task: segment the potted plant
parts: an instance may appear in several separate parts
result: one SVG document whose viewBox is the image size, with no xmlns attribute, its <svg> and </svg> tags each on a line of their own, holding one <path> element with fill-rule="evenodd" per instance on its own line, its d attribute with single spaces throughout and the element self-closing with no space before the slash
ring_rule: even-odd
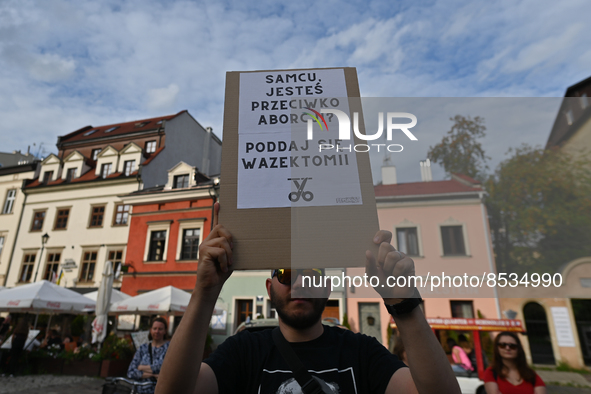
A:
<svg viewBox="0 0 591 394">
<path fill-rule="evenodd" d="M 127 339 L 123 338 L 119 338 L 115 335 L 111 333 L 105 340 L 102 345 L 99 355 L 102 361 L 100 377 L 119 376 L 125 376 L 134 353 L 131 342 Z"/>
<path fill-rule="evenodd" d="M 62 352 L 59 357 L 64 360 L 63 370 L 63 374 L 68 375 L 91 376 L 99 376 L 102 363 L 98 354 L 93 348 L 86 344 L 77 348 L 73 351 L 67 352 Z"/>
<path fill-rule="evenodd" d="M 28 357 L 32 362 L 32 372 L 36 373 L 61 374 L 63 369 L 64 359 L 60 357 L 62 350 L 59 345 L 51 345 L 45 348 L 40 348 L 31 352 Z"/>
</svg>

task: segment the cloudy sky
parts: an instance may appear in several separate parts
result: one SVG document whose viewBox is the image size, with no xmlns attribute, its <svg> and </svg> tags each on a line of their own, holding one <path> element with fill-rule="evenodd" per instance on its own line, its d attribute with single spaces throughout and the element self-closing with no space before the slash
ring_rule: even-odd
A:
<svg viewBox="0 0 591 394">
<path fill-rule="evenodd" d="M 362 95 L 368 97 L 561 97 L 567 87 L 591 75 L 591 49 L 586 28 L 591 9 L 589 0 L 518 0 L 489 2 L 461 1 L 290 1 L 167 1 L 145 0 L 129 1 L 1 0 L 0 10 L 0 151 L 26 150 L 29 144 L 36 153 L 42 143 L 41 155 L 55 151 L 56 138 L 87 125 L 95 126 L 174 113 L 186 109 L 204 126 L 212 126 L 216 134 L 222 137 L 225 71 L 346 66 L 357 67 Z M 543 145 L 548 136 L 554 115 L 546 110 L 549 124 L 521 137 L 526 142 Z M 515 139 L 499 133 L 486 138 L 505 141 L 491 155 L 495 164 Z M 430 140 L 423 142 L 424 151 L 442 136 L 447 127 Z"/>
</svg>

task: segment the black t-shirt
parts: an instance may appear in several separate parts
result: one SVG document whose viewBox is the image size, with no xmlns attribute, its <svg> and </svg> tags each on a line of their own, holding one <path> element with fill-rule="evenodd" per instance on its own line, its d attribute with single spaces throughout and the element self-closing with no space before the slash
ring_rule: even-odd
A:
<svg viewBox="0 0 591 394">
<path fill-rule="evenodd" d="M 335 327 L 324 326 L 324 333 L 318 338 L 309 342 L 291 343 L 295 352 L 310 373 L 325 382 L 332 391 L 339 394 L 384 393 L 393 373 L 406 365 L 392 354 L 374 338 Z M 220 393 L 270 393 L 277 394 L 300 393 L 300 387 L 293 377 L 291 370 L 272 340 L 272 329 L 262 331 L 253 333 L 245 331 L 226 339 L 205 362 L 210 366 L 215 373 Z"/>
</svg>

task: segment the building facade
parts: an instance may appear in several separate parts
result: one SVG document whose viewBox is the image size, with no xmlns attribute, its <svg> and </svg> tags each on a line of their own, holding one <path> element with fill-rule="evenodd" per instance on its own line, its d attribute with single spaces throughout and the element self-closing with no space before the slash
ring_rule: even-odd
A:
<svg viewBox="0 0 591 394">
<path fill-rule="evenodd" d="M 25 202 L 26 197 L 22 190 L 23 184 L 28 180 L 34 179 L 38 174 L 39 163 L 33 159 L 19 157 L 18 160 L 7 160 L 8 154 L 3 154 L 3 163 L 12 165 L 4 165 L 0 167 L 0 200 L 0 231 L 0 285 L 6 286 L 7 278 L 7 273 L 10 267 L 11 256 L 13 255 L 15 243 L 22 221 L 23 206 Z"/>
<path fill-rule="evenodd" d="M 132 296 L 170 285 L 191 292 L 195 285 L 199 246 L 204 238 L 209 234 L 212 224 L 213 205 L 216 200 L 219 178 L 212 180 L 198 173 L 195 167 L 182 162 L 168 170 L 168 180 L 166 185 L 135 192 L 122 197 L 124 204 L 129 205 L 131 210 L 128 244 L 128 252 L 125 259 L 125 272 L 123 276 L 122 291 Z"/>
<path fill-rule="evenodd" d="M 384 176 L 385 184 L 376 186 L 375 191 L 380 229 L 387 230 L 393 234 L 392 245 L 402 252 L 413 258 L 417 275 L 426 279 L 428 275 L 475 275 L 482 276 L 482 272 L 495 272 L 487 214 L 483 201 L 485 191 L 477 181 L 463 175 L 454 175 L 450 181 L 431 181 L 429 176 L 422 182 L 399 184 L 386 181 L 395 177 Z M 501 318 L 499 306 L 494 292 L 468 287 L 437 287 L 432 293 L 429 287 L 419 289 L 424 300 L 423 310 L 427 317 L 460 317 L 469 318 L 481 316 L 494 319 Z M 375 337 L 385 345 L 389 344 L 388 329 L 391 319 L 377 293 L 371 288 L 348 288 L 347 305 L 348 320 L 352 329 Z M 364 268 L 347 269 L 348 276 L 363 275 Z M 386 167 L 383 172 L 392 174 L 394 169 Z"/>
<path fill-rule="evenodd" d="M 186 152 L 186 146 L 205 138 L 219 147 L 206 150 L 197 147 L 184 159 L 192 166 L 200 166 L 209 161 L 216 162 L 210 168 L 216 169 L 218 158 L 214 152 L 221 150 L 220 141 L 191 117 L 185 110 L 174 115 L 96 127 L 88 126 L 58 138 L 58 153 L 49 155 L 40 163 L 39 176 L 26 184 L 22 190 L 27 199 L 23 212 L 21 229 L 7 275 L 7 286 L 12 287 L 42 279 L 53 279 L 63 271 L 62 285 L 84 292 L 96 290 L 101 280 L 104 264 L 110 260 L 116 272 L 126 258 L 131 206 L 124 203 L 121 197 L 144 188 L 142 174 L 147 173 L 151 184 L 166 184 L 168 172 L 154 163 L 161 154 L 164 158 L 175 157 L 178 163 Z M 204 157 L 207 152 L 214 153 L 214 157 Z M 120 282 L 115 282 L 114 287 L 120 287 Z"/>
</svg>

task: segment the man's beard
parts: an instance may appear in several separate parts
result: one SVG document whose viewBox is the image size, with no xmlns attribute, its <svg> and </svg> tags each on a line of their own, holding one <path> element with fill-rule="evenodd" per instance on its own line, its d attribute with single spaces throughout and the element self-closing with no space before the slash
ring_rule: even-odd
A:
<svg viewBox="0 0 591 394">
<path fill-rule="evenodd" d="M 272 284 L 270 290 L 271 302 L 271 306 L 276 309 L 278 315 L 284 323 L 293 328 L 298 329 L 306 329 L 311 327 L 319 321 L 325 308 L 328 298 L 308 298 L 307 300 L 311 302 L 313 307 L 311 311 L 304 315 L 290 315 L 284 310 L 290 299 L 285 300 L 279 297 L 275 292 Z"/>
</svg>

